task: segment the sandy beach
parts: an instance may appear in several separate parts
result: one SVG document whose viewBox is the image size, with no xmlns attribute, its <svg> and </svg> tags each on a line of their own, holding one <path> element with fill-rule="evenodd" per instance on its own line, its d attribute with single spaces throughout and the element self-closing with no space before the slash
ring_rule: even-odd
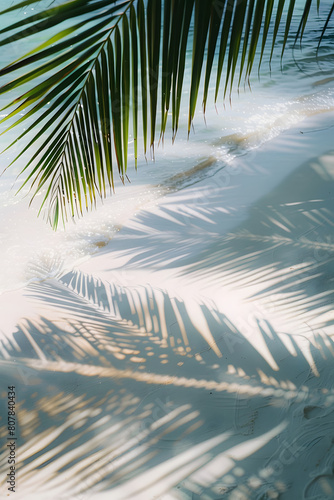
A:
<svg viewBox="0 0 334 500">
<path fill-rule="evenodd" d="M 97 254 L 58 278 L 36 281 L 26 287 L 0 296 L 1 317 L 0 346 L 2 387 L 15 385 L 18 434 L 17 444 L 19 463 L 16 499 L 177 500 L 251 500 L 255 499 L 314 500 L 334 498 L 333 411 L 334 407 L 333 368 L 334 347 L 333 340 L 334 148 L 333 143 L 334 111 L 307 118 L 275 138 L 237 158 L 229 165 L 206 164 L 165 180 L 160 197 L 136 212 Z M 7 455 L 2 453 L 0 498 L 7 497 Z M 7 439 L 6 421 L 0 424 L 1 438 Z M 0 404 L 6 405 L 6 390 Z"/>
</svg>

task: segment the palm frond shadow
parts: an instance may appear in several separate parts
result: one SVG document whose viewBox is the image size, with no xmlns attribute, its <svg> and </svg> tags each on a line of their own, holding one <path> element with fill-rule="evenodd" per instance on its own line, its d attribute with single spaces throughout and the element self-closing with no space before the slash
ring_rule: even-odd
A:
<svg viewBox="0 0 334 500">
<path fill-rule="evenodd" d="M 30 298 L 47 302 L 55 312 L 55 317 L 40 317 L 38 321 L 21 320 L 13 336 L 1 345 L 3 379 L 12 385 L 15 378 L 20 389 L 18 420 L 20 455 L 20 481 L 26 498 L 33 490 L 60 498 L 68 491 L 82 499 L 85 491 L 94 492 L 94 497 L 105 491 L 115 499 L 140 498 L 163 493 L 168 488 L 180 488 L 189 494 L 206 494 L 212 500 L 216 499 L 218 486 L 229 491 L 247 485 L 247 478 L 252 472 L 251 457 L 265 449 L 265 445 L 288 426 L 280 412 L 288 402 L 294 402 L 303 413 L 312 404 L 313 412 L 324 413 L 324 430 L 331 407 L 332 392 L 321 392 L 322 378 L 313 377 L 315 367 L 321 377 L 323 367 L 332 361 L 334 347 L 330 338 L 318 339 L 318 344 L 309 344 L 314 370 L 296 343 L 290 350 L 269 324 L 259 324 L 259 331 L 280 370 L 274 370 L 268 362 L 222 313 L 204 304 L 200 307 L 214 342 L 201 334 L 193 323 L 185 303 L 170 297 L 164 291 L 141 287 L 122 288 L 77 272 L 71 272 L 60 279 L 30 286 Z M 232 485 L 223 479 L 237 463 L 242 463 L 244 477 L 235 477 Z M 264 412 L 266 424 L 259 431 L 254 424 L 260 411 Z M 0 461 L 1 470 L 7 466 L 5 460 Z M 249 453 L 243 452 L 247 442 Z M 217 470 L 217 462 L 225 465 Z M 212 481 L 204 480 L 209 473 Z M 6 428 L 0 426 L 1 436 Z"/>
<path fill-rule="evenodd" d="M 234 211 L 224 203 L 224 191 L 212 185 L 209 192 L 201 193 L 201 187 L 197 186 L 195 191 L 189 190 L 176 206 L 168 197 L 153 216 L 145 210 L 137 216 L 136 227 L 124 228 L 113 242 L 113 249 L 128 257 L 125 269 L 147 268 L 157 270 L 167 267 L 177 274 L 186 275 L 189 283 L 201 281 L 202 286 L 223 286 L 232 289 L 242 286 L 247 292 L 247 299 L 261 301 L 265 306 L 270 304 L 277 314 L 283 313 L 288 321 L 303 312 L 306 322 L 311 321 L 314 329 L 320 329 L 333 324 L 325 314 L 332 310 L 333 296 L 334 242 L 327 228 L 334 226 L 334 214 L 330 198 L 334 180 L 321 156 L 303 164 L 276 188 L 252 206 L 243 222 L 238 222 L 240 211 Z M 332 157 L 334 151 L 329 151 L 325 156 Z M 126 251 L 123 245 L 126 238 Z"/>
</svg>

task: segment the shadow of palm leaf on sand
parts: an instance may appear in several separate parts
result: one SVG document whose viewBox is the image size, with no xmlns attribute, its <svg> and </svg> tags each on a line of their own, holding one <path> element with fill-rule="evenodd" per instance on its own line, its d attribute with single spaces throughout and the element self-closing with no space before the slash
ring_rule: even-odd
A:
<svg viewBox="0 0 334 500">
<path fill-rule="evenodd" d="M 257 301 L 267 308 L 273 303 L 276 315 L 284 315 L 287 321 L 303 314 L 305 328 L 320 329 L 334 324 L 331 314 L 333 300 L 334 243 L 330 229 L 334 227 L 334 211 L 332 206 L 333 178 L 333 150 L 302 165 L 266 196 L 254 203 L 246 213 L 242 208 L 236 212 L 224 202 L 224 187 L 220 188 L 218 176 L 216 187 L 213 183 L 209 191 L 201 191 L 200 185 L 194 191 L 188 190 L 184 199 L 180 198 L 179 203 L 175 204 L 173 198 L 166 197 L 166 201 L 153 216 L 145 211 L 137 216 L 136 224 L 129 228 L 125 228 L 113 244 L 113 249 L 128 259 L 124 269 L 128 271 L 147 268 L 158 271 L 162 268 L 171 270 L 176 275 L 186 275 L 189 285 L 201 282 L 201 287 L 225 287 L 231 290 L 243 288 L 245 301 Z M 226 227 L 221 230 L 222 219 Z"/>
<path fill-rule="evenodd" d="M 11 383 L 16 378 L 20 393 L 17 412 L 20 450 L 20 483 L 26 497 L 34 491 L 63 499 L 69 491 L 74 498 L 85 498 L 86 491 L 95 498 L 105 494 L 114 499 L 151 498 L 171 489 L 189 496 L 215 500 L 225 493 L 237 494 L 241 487 L 251 500 L 255 491 L 265 493 L 278 476 L 284 489 L 290 481 L 273 470 L 270 454 L 254 473 L 251 457 L 266 457 L 266 445 L 275 439 L 276 461 L 286 466 L 281 456 L 286 450 L 286 442 L 277 437 L 284 431 L 288 439 L 298 439 L 297 448 L 301 454 L 316 437 L 322 442 L 328 435 L 333 394 L 322 390 L 322 375 L 334 354 L 333 343 L 329 337 L 321 337 L 304 351 L 292 340 L 288 345 L 269 323 L 258 322 L 258 329 L 267 348 L 260 352 L 238 330 L 225 315 L 203 303 L 200 308 L 207 327 L 202 331 L 194 324 L 186 303 L 161 290 L 144 287 L 120 287 L 77 272 L 71 272 L 59 279 L 30 286 L 29 293 L 32 300 L 47 302 L 55 314 L 34 321 L 22 319 L 11 339 L 2 342 L 1 349 L 3 377 Z M 290 436 L 285 414 L 292 403 L 313 432 Z M 314 434 L 314 420 L 320 413 L 323 417 L 321 429 Z M 2 459 L 0 466 L 4 471 L 7 463 Z M 6 430 L 2 425 L 0 430 L 2 437 Z M 250 485 L 249 477 L 257 476 Z"/>
</svg>

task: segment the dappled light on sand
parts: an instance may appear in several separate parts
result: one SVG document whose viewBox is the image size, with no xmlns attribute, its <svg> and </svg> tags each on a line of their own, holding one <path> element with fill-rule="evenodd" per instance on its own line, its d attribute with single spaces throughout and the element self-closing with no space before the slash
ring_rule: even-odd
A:
<svg viewBox="0 0 334 500">
<path fill-rule="evenodd" d="M 267 468 L 255 472 L 249 461 L 265 451 L 267 445 L 284 431 L 289 432 L 289 420 L 281 417 L 293 402 L 308 420 L 319 414 L 325 417 L 318 439 L 322 437 L 334 399 L 334 393 L 312 382 L 296 383 L 293 372 L 318 374 L 327 362 L 332 364 L 334 351 L 332 339 L 322 333 L 315 342 L 308 342 L 309 359 L 291 336 L 286 344 L 268 322 L 258 321 L 258 332 L 271 355 L 273 363 L 248 341 L 225 315 L 203 303 L 198 305 L 205 322 L 203 332 L 190 317 L 192 306 L 179 299 L 152 287 L 122 287 L 76 271 L 63 276 L 60 280 L 32 285 L 28 288 L 29 298 L 36 302 L 48 302 L 50 318 L 42 317 L 35 321 L 21 319 L 12 338 L 2 339 L 1 350 L 6 377 L 15 377 L 22 386 L 18 416 L 23 442 L 20 449 L 21 481 L 27 496 L 37 489 L 60 497 L 69 489 L 78 496 L 88 489 L 98 498 L 143 499 L 175 490 L 175 500 L 181 484 L 183 492 L 215 500 L 218 493 L 231 492 L 231 499 L 252 498 L 277 473 L 271 468 L 269 455 Z M 274 491 L 278 494 L 288 488 L 284 482 L 276 481 Z M 277 442 L 278 463 L 283 460 L 284 444 Z M 303 432 L 299 438 L 297 450 L 307 445 L 307 437 Z M 261 406 L 261 431 L 256 429 Z M 252 479 L 243 480 L 252 469 Z"/>
</svg>

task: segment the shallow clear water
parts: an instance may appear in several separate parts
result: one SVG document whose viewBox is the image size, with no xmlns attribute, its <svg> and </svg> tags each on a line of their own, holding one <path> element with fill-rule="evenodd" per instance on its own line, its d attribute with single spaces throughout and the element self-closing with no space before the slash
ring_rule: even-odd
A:
<svg viewBox="0 0 334 500">
<path fill-rule="evenodd" d="M 203 118 L 200 98 L 193 131 L 188 142 L 186 130 L 188 98 L 186 84 L 181 115 L 181 127 L 174 146 L 167 134 L 164 146 L 157 149 L 155 162 L 141 158 L 136 173 L 130 158 L 129 174 L 131 184 L 117 186 L 116 195 L 109 198 L 94 211 L 87 214 L 83 219 L 68 223 L 66 229 L 60 228 L 55 234 L 42 218 L 37 219 L 39 196 L 29 210 L 28 188 L 15 197 L 16 190 L 21 184 L 15 178 L 29 158 L 27 154 L 0 177 L 0 273 L 1 277 L 0 292 L 16 288 L 30 281 L 58 275 L 91 255 L 107 244 L 124 223 L 141 208 L 155 202 L 162 194 L 193 182 L 210 169 L 220 169 L 239 155 L 246 155 L 250 151 L 302 121 L 305 117 L 334 109 L 334 66 L 333 29 L 329 30 L 323 41 L 319 57 L 315 56 L 317 41 L 314 34 L 322 24 L 324 17 L 322 13 L 328 3 L 323 1 L 319 19 L 315 8 L 310 18 L 301 49 L 298 44 L 293 54 L 291 47 L 287 48 L 281 71 L 279 47 L 269 72 L 268 53 L 264 58 L 259 80 L 255 69 L 251 82 L 251 90 L 242 86 L 239 93 L 235 90 L 232 95 L 232 106 L 228 101 L 223 103 L 221 95 L 216 110 L 213 101 L 213 82 L 207 107 L 206 124 Z M 28 46 L 37 42 L 29 39 L 25 44 L 14 44 L 1 54 L 2 65 L 28 50 Z M 1 171 L 19 150 L 16 146 L 1 156 Z M 18 129 L 0 138 L 1 150 L 18 135 Z M 169 180 L 181 172 L 187 172 L 179 184 Z M 0 98 L 0 104 L 5 104 L 11 95 Z M 204 170 L 192 169 L 206 162 Z M 6 0 L 0 0 L 1 9 L 8 5 Z M 9 16 L 1 22 L 10 22 L 14 17 Z M 294 64 L 293 56 L 298 60 L 299 68 Z M 299 9 L 303 2 L 298 2 Z"/>
</svg>

